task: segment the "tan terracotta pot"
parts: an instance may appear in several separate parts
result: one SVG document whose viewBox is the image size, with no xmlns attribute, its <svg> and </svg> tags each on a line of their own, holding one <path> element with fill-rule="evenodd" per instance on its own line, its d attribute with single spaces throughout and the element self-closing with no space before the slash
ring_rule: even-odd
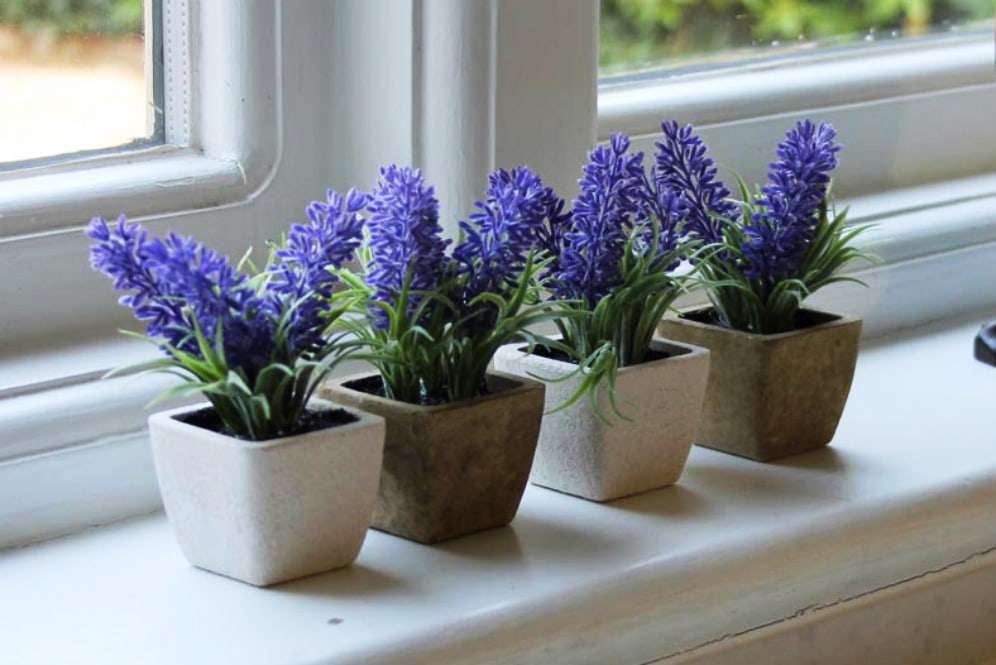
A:
<svg viewBox="0 0 996 665">
<path fill-rule="evenodd" d="M 510 523 L 515 516 L 532 466 L 543 410 L 544 384 L 494 371 L 488 375 L 490 394 L 459 402 L 433 406 L 423 406 L 388 399 L 357 388 L 378 378 L 375 373 L 359 374 L 332 381 L 321 390 L 324 397 L 383 417 L 387 424 L 383 469 L 372 527 L 418 542 L 429 544 Z"/>
<path fill-rule="evenodd" d="M 689 317 L 702 318 L 706 310 L 696 310 L 677 317 L 666 317 L 657 330 L 664 337 L 709 348 L 712 356 L 709 382 L 697 444 L 760 461 L 769 461 L 822 447 L 832 440 L 848 396 L 855 369 L 861 328 L 861 320 L 812 310 L 803 310 L 800 315 L 812 325 L 786 333 L 762 335 L 727 329 Z"/>
<path fill-rule="evenodd" d="M 380 468 L 385 425 L 380 417 L 348 409 L 356 421 L 304 434 L 259 442 L 240 440 L 177 419 L 207 407 L 203 404 L 155 414 L 149 420 L 152 449 L 164 505 L 183 554 L 193 565 L 261 587 L 344 566 L 355 560 L 366 534 L 375 501 Z"/>
<path fill-rule="evenodd" d="M 495 355 L 495 368 L 519 375 L 561 380 L 547 383 L 546 409 L 531 480 L 535 484 L 596 501 L 606 501 L 674 484 L 680 477 L 698 428 L 708 376 L 709 352 L 701 347 L 673 343 L 657 338 L 652 343 L 652 349 L 669 357 L 623 368 L 618 372 L 616 386 L 620 410 L 631 420 L 622 420 L 612 413 L 606 389 L 601 387 L 598 401 L 609 422 L 597 417 L 587 396 L 566 409 L 550 412 L 567 401 L 581 383 L 580 375 L 564 379 L 578 368 L 575 364 L 525 352 L 523 344 L 506 345 Z"/>
</svg>

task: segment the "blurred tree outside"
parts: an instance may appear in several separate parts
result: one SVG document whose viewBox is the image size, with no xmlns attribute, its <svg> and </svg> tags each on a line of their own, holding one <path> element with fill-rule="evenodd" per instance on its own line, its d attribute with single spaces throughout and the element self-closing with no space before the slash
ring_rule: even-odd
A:
<svg viewBox="0 0 996 665">
<path fill-rule="evenodd" d="M 62 35 L 106 35 L 141 34 L 144 9 L 143 0 L 3 0 L 0 4 L 0 23 L 19 28 L 27 32 L 50 31 Z"/>
<path fill-rule="evenodd" d="M 680 63 L 711 54 L 745 49 L 819 43 L 837 44 L 860 41 L 873 41 L 883 37 L 911 37 L 946 31 L 994 17 L 994 0 L 601 0 L 601 45 L 600 66 L 607 72 L 637 69 L 664 63 Z"/>
<path fill-rule="evenodd" d="M 144 28 L 145 0 L 0 0 L 0 87 L 4 103 L 0 105 L 0 164 L 117 146 L 149 135 L 152 129 L 145 61 Z"/>
</svg>

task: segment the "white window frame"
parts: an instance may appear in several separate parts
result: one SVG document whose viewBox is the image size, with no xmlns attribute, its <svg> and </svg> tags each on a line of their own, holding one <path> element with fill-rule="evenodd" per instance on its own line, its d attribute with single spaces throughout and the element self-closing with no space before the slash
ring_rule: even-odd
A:
<svg viewBox="0 0 996 665">
<path fill-rule="evenodd" d="M 661 119 L 674 119 L 697 126 L 730 184 L 730 170 L 741 173 L 748 182 L 762 182 L 773 151 L 785 130 L 799 119 L 829 120 L 836 126 L 845 147 L 834 185 L 839 205 L 849 207 L 851 222 L 877 225 L 861 242 L 882 259 L 881 265 L 856 271 L 870 288 L 840 286 L 814 296 L 813 304 L 863 316 L 866 334 L 876 334 L 991 305 L 996 299 L 990 285 L 996 274 L 996 127 L 991 114 L 996 105 L 996 51 L 992 34 L 978 34 L 904 41 L 861 48 L 823 51 L 816 54 L 599 88 L 598 133 L 600 141 L 619 130 L 635 137 L 634 145 L 651 155 Z"/>
<path fill-rule="evenodd" d="M 302 216 L 304 206 L 334 183 L 331 133 L 289 134 L 289 126 L 322 127 L 332 102 L 327 50 L 314 47 L 325 43 L 335 7 L 323 1 L 286 5 L 263 0 L 164 0 L 163 12 L 165 63 L 165 145 L 142 150 L 111 153 L 6 172 L 0 176 L 0 301 L 5 304 L 0 330 L 0 430 L 5 432 L 0 450 L 0 547 L 155 508 L 158 503 L 144 431 L 144 407 L 162 381 L 99 380 L 107 369 L 148 352 L 120 338 L 115 330 L 131 323 L 106 280 L 89 269 L 84 225 L 93 214 L 114 218 L 121 212 L 141 221 L 154 232 L 194 233 L 210 245 L 237 257 L 249 246 L 260 247 Z"/>
<path fill-rule="evenodd" d="M 142 150 L 106 153 L 88 158 L 5 172 L 0 178 L 0 264 L 22 266 L 29 257 L 44 261 L 49 283 L 80 288 L 52 289 L 51 301 L 40 307 L 35 286 L 39 274 L 30 269 L 7 271 L 0 287 L 0 298 L 7 310 L 19 313 L 17 319 L 5 321 L 3 338 L 19 344 L 74 327 L 72 321 L 98 322 L 108 316 L 120 321 L 120 313 L 106 303 L 106 293 L 98 290 L 81 254 L 80 230 L 91 215 L 114 217 L 122 212 L 163 228 L 183 215 L 191 226 L 224 206 L 242 206 L 265 193 L 280 159 L 281 143 L 276 104 L 278 14 L 271 3 L 231 1 L 217 3 L 192 0 L 165 0 L 163 8 L 165 115 L 165 144 Z M 230 44 L 229 49 L 209 48 L 216 43 Z"/>
<path fill-rule="evenodd" d="M 565 197 L 573 198 L 583 157 L 595 141 L 618 129 L 633 134 L 639 147 L 649 152 L 661 118 L 697 123 L 719 162 L 760 179 L 775 144 L 794 119 L 810 117 L 834 121 L 848 147 L 838 189 L 858 221 L 874 220 L 882 225 L 868 240 L 886 263 L 861 274 L 873 288 L 828 290 L 816 303 L 865 315 L 866 329 L 874 333 L 996 303 L 996 149 L 996 126 L 985 113 L 996 106 L 996 83 L 985 42 L 932 44 L 932 52 L 899 44 L 869 53 L 874 68 L 856 54 L 782 62 L 621 87 L 598 88 L 598 0 L 350 0 L 273 3 L 266 0 L 188 0 L 189 24 L 167 41 L 188 52 L 191 77 L 183 84 L 181 70 L 167 70 L 167 87 L 188 111 L 189 125 L 179 124 L 175 105 L 167 108 L 167 141 L 187 145 L 40 168 L 15 187 L 9 173 L 0 180 L 0 298 L 7 316 L 0 321 L 0 423 L 7 447 L 0 447 L 0 547 L 159 508 L 141 407 L 160 387 L 155 381 L 97 380 L 102 372 L 137 352 L 112 332 L 130 320 L 104 279 L 88 269 L 82 225 L 91 214 L 138 216 L 157 233 L 169 228 L 193 234 L 233 256 L 276 235 L 328 186 L 370 186 L 378 165 L 395 160 L 421 166 L 440 194 L 444 221 L 452 230 L 493 167 L 530 163 Z M 934 135 L 898 132 L 907 122 L 935 128 Z M 183 22 L 174 14 L 168 25 L 178 31 Z"/>
<path fill-rule="evenodd" d="M 254 53 L 247 41 L 239 43 L 240 31 L 252 31 L 262 38 L 273 29 L 274 10 L 244 2 L 200 3 L 195 0 L 164 0 L 162 10 L 164 113 L 164 144 L 136 150 L 110 151 L 80 159 L 46 160 L 40 165 L 0 173 L 0 239 L 78 229 L 82 209 L 110 213 L 124 211 L 135 217 L 179 212 L 242 201 L 259 189 L 275 164 L 278 150 L 272 115 L 265 99 L 247 94 L 263 85 L 273 87 L 274 63 L 264 50 Z M 233 44 L 257 61 L 245 71 L 239 71 L 238 60 L 218 57 L 219 52 L 198 48 L 198 40 Z M 271 137 L 269 142 L 246 142 L 243 137 L 250 134 Z M 246 97 L 245 104 L 230 103 L 235 95 Z"/>
</svg>

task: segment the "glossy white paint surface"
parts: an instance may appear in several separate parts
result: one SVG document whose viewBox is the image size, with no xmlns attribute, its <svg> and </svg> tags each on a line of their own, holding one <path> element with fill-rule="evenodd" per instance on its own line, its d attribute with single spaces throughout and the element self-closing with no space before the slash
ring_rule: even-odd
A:
<svg viewBox="0 0 996 665">
<path fill-rule="evenodd" d="M 140 518 L 39 545 L 0 553 L 0 630 L 5 658 L 19 665 L 112 662 L 298 665 L 317 663 L 446 663 L 643 664 L 813 611 L 944 570 L 953 585 L 944 602 L 960 604 L 957 572 L 974 575 L 996 545 L 996 442 L 991 423 L 996 369 L 971 360 L 971 344 L 977 323 L 990 313 L 868 343 L 860 359 L 851 398 L 833 447 L 767 466 L 702 449 L 694 449 L 679 485 L 604 506 L 532 487 L 511 527 L 429 548 L 373 532 L 354 567 L 265 590 L 254 589 L 189 567 L 173 544 L 169 526 L 161 515 Z M 967 621 L 951 630 L 978 630 Z M 911 612 L 902 621 L 930 615 Z M 961 584 L 966 595 L 978 585 Z"/>
</svg>

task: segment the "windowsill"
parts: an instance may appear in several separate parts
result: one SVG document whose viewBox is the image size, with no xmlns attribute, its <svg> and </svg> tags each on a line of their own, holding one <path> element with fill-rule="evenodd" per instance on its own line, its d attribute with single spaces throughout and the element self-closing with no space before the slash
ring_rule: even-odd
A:
<svg viewBox="0 0 996 665">
<path fill-rule="evenodd" d="M 696 447 L 679 485 L 603 506 L 530 486 L 513 526 L 429 548 L 372 531 L 354 567 L 262 590 L 191 568 L 183 559 L 162 514 L 138 518 L 41 544 L 0 553 L 0 612 L 4 657 L 21 664 L 68 662 L 219 663 L 389 663 L 579 662 L 646 663 L 771 624 L 777 624 L 908 581 L 989 559 L 996 548 L 996 457 L 993 453 L 991 406 L 996 369 L 973 361 L 970 346 L 981 315 L 881 338 L 864 346 L 846 413 L 832 447 L 774 464 L 759 464 Z"/>
</svg>

